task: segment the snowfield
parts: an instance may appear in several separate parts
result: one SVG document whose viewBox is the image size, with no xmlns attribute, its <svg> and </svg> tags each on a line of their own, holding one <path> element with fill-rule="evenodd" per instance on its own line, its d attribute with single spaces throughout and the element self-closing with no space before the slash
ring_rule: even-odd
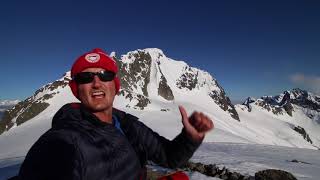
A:
<svg viewBox="0 0 320 180">
<path fill-rule="evenodd" d="M 318 180 L 320 176 L 320 151 L 316 150 L 278 146 L 264 145 L 231 143 L 204 143 L 197 151 L 191 159 L 192 162 L 201 162 L 204 164 L 216 164 L 220 167 L 224 166 L 231 171 L 254 176 L 256 172 L 267 169 L 278 169 L 290 172 L 299 180 Z M 292 160 L 296 160 L 303 163 L 292 162 Z"/>
</svg>

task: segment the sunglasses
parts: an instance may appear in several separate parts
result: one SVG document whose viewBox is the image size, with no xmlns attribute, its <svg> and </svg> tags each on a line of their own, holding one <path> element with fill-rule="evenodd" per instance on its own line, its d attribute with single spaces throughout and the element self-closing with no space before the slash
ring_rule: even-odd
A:
<svg viewBox="0 0 320 180">
<path fill-rule="evenodd" d="M 110 71 L 100 71 L 98 72 L 81 72 L 77 74 L 73 77 L 73 80 L 78 84 L 85 84 L 90 83 L 94 80 L 94 76 L 97 75 L 101 81 L 105 82 L 114 80 L 115 75 L 116 74 Z"/>
</svg>

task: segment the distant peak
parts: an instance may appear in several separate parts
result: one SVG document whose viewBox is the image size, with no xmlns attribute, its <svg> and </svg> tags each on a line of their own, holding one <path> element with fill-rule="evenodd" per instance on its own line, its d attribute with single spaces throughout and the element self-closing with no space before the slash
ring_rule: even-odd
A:
<svg viewBox="0 0 320 180">
<path fill-rule="evenodd" d="M 142 50 L 142 52 L 150 54 L 150 55 L 152 58 L 153 59 L 160 59 L 162 57 L 166 57 L 162 50 L 158 48 L 146 48 L 144 49 L 140 49 L 136 50 L 139 52 L 139 51 L 141 52 Z"/>
<path fill-rule="evenodd" d="M 158 62 L 167 60 L 168 59 L 164 54 L 162 50 L 157 48 L 146 48 L 144 49 L 139 49 L 132 51 L 128 52 L 126 55 L 122 55 L 121 58 L 122 62 L 128 63 L 132 63 L 134 61 L 138 58 L 145 58 L 149 59 L 154 62 Z"/>
<path fill-rule="evenodd" d="M 245 101 L 241 104 L 246 105 L 247 105 L 256 101 L 257 100 L 253 97 L 247 97 Z"/>
<path fill-rule="evenodd" d="M 155 53 L 157 53 L 164 54 L 162 50 L 158 48 L 146 48 L 141 50 L 143 51 Z"/>
<path fill-rule="evenodd" d="M 114 51 L 110 53 L 110 57 L 116 57 L 116 51 L 115 53 Z"/>
<path fill-rule="evenodd" d="M 71 71 L 68 71 L 64 73 L 63 76 L 64 77 L 70 77 L 71 75 Z"/>
<path fill-rule="evenodd" d="M 153 59 L 157 61 L 161 61 L 160 60 L 162 61 L 167 59 L 166 55 L 165 55 L 161 49 L 155 48 L 147 48 L 143 50 L 144 52 L 149 54 L 151 57 Z"/>
<path fill-rule="evenodd" d="M 293 93 L 297 93 L 302 94 L 300 93 L 304 93 L 308 92 L 299 88 L 295 88 L 290 91 Z M 289 90 L 288 92 L 290 92 Z"/>
</svg>

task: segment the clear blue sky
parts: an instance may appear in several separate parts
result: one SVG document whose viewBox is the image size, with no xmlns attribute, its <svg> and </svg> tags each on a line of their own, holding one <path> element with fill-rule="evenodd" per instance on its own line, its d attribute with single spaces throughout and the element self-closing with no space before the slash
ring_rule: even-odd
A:
<svg viewBox="0 0 320 180">
<path fill-rule="evenodd" d="M 49 0 L 9 1 L 1 1 L 0 8 L 0 99 L 24 99 L 29 96 L 40 87 L 61 77 L 63 73 L 69 70 L 75 58 L 87 51 L 97 47 L 103 48 L 108 52 L 115 51 L 119 55 L 131 50 L 153 47 L 161 48 L 167 56 L 179 60 L 184 60 L 190 65 L 207 71 L 213 75 L 225 90 L 232 100 L 241 100 L 248 96 L 259 97 L 263 95 L 274 95 L 286 90 L 297 87 L 320 93 L 320 1 L 253 1 L 174 1 L 170 0 L 154 1 L 123 1 L 119 0 L 115 1 L 96 0 L 86 1 Z"/>
</svg>

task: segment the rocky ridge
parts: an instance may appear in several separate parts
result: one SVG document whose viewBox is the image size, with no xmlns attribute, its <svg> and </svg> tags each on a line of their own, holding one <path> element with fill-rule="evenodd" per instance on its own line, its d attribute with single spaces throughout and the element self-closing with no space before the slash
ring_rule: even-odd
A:
<svg viewBox="0 0 320 180">
<path fill-rule="evenodd" d="M 298 89 L 300 88 L 296 88 L 289 91 L 285 91 L 279 95 L 273 96 L 264 96 L 258 99 L 253 98 L 249 96 L 242 105 L 246 106 L 248 112 L 252 112 L 252 106 L 254 105 L 259 107 L 262 109 L 272 113 L 275 115 L 288 115 L 292 117 L 294 111 L 301 110 L 310 120 L 315 122 L 320 123 L 320 97 L 304 90 Z M 313 144 L 312 140 L 304 127 L 296 125 L 290 123 L 293 130 L 301 135 L 305 140 L 311 144 Z"/>
<path fill-rule="evenodd" d="M 315 115 L 315 114 L 320 113 L 320 97 L 304 90 L 302 90 L 298 88 L 297 88 L 290 91 L 285 91 L 281 94 L 276 96 L 263 96 L 259 99 L 255 99 L 251 97 L 247 98 L 243 104 L 247 106 L 248 107 L 248 111 L 251 111 L 251 103 L 255 103 L 254 104 L 259 106 L 268 111 L 270 111 L 276 115 L 287 113 L 290 116 L 292 116 L 292 111 L 294 111 L 294 109 L 293 105 L 295 105 L 308 110 L 306 112 L 308 116 L 308 117 L 313 118 L 318 121 L 320 117 Z"/>
</svg>

